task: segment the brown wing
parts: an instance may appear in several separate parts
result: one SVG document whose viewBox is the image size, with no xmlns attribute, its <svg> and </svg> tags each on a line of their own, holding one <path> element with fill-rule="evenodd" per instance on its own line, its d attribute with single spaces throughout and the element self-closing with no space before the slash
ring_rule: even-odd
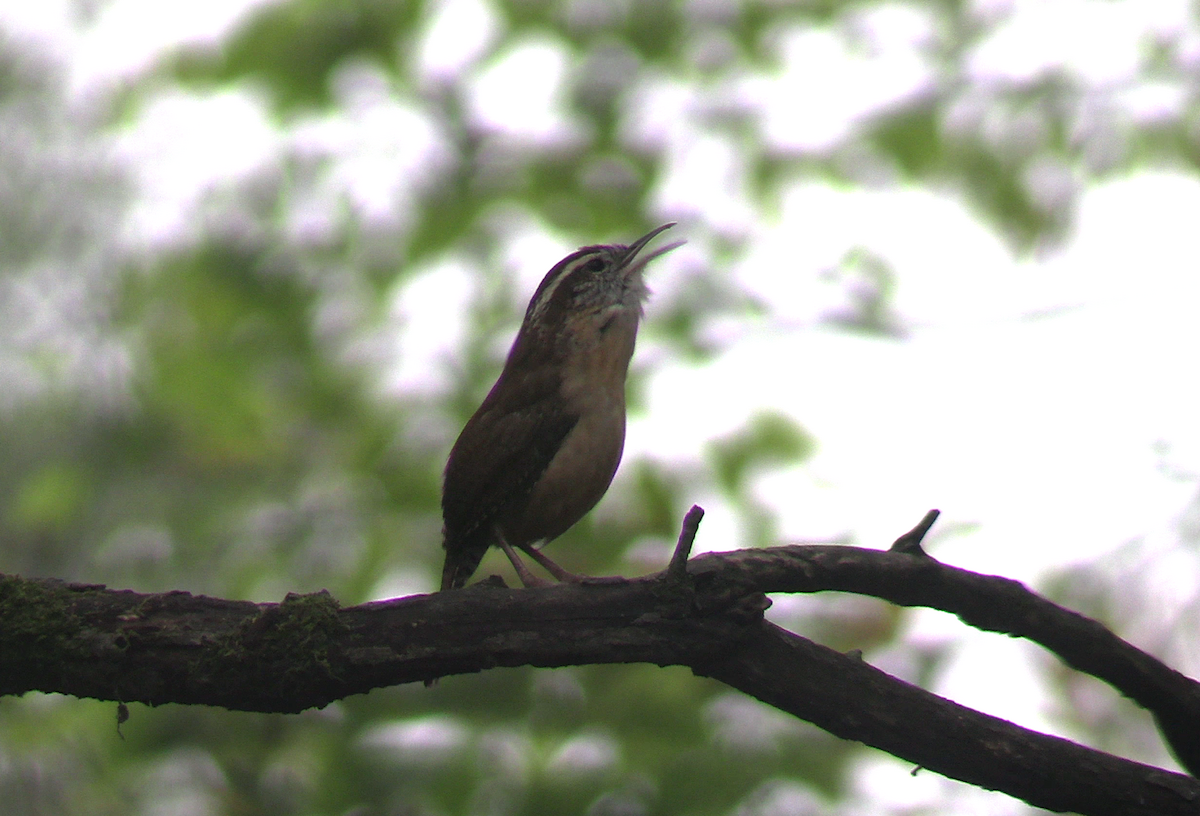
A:
<svg viewBox="0 0 1200 816">
<path fill-rule="evenodd" d="M 442 584 L 443 589 L 462 586 L 478 566 L 489 546 L 495 543 L 495 523 L 504 511 L 525 500 L 579 418 L 564 411 L 558 375 L 552 374 L 540 380 L 524 377 L 519 388 L 507 388 L 503 375 L 464 428 L 450 454 L 444 476 L 442 502 L 446 556 Z"/>
</svg>

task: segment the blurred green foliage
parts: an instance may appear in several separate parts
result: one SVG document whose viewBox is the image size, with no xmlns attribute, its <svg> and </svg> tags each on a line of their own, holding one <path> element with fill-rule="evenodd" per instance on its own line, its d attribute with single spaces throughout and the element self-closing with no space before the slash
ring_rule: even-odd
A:
<svg viewBox="0 0 1200 816">
<path fill-rule="evenodd" d="M 497 138 L 468 111 L 464 73 L 422 78 L 415 67 L 437 4 L 397 0 L 289 0 L 259 7 L 215 46 L 176 48 L 110 100 L 112 118 L 72 110 L 62 69 L 15 40 L 0 40 L 0 375 L 0 571 L 99 582 L 146 591 L 178 589 L 266 601 L 326 588 L 345 603 L 433 587 L 439 563 L 439 474 L 449 443 L 493 380 L 523 304 L 504 245 L 506 219 L 526 219 L 590 242 L 641 235 L 661 214 L 648 212 L 670 156 L 621 135 L 640 83 L 658 79 L 700 96 L 746 77 L 774 75 L 779 36 L 807 26 L 855 37 L 861 15 L 900 6 L 933 18 L 939 39 L 926 47 L 937 79 L 925 92 L 871 113 L 832 148 L 811 151 L 771 147 L 757 135 L 751 110 L 713 102 L 697 117 L 708 134 L 736 142 L 760 212 L 770 212 L 787 186 L 812 176 L 848 185 L 888 183 L 939 186 L 957 192 L 1018 251 L 1058 240 L 1071 222 L 1072 188 L 1048 204 L 1034 183 L 1038 168 L 1063 167 L 1073 183 L 1148 161 L 1195 165 L 1199 157 L 1182 119 L 1131 130 L 1126 149 L 1100 154 L 1071 124 L 1095 89 L 1061 72 L 1028 80 L 989 81 L 967 70 L 967 53 L 996 24 L 959 3 L 839 3 L 491 2 L 496 31 L 478 60 L 487 66 L 530 37 L 556 43 L 568 59 L 563 107 L 582 135 L 559 143 Z M 831 801 L 841 796 L 853 748 L 678 668 L 598 666 L 556 671 L 503 671 L 446 679 L 434 689 L 394 687 L 292 718 L 137 704 L 118 735 L 115 705 L 42 696 L 0 700 L 0 798 L 8 814 L 421 814 L 428 813 L 751 814 L 778 780 L 795 780 Z M 164 89 L 199 94 L 240 88 L 262 95 L 267 120 L 285 137 L 278 162 L 206 198 L 190 234 L 135 252 L 119 246 L 120 222 L 140 193 L 105 150 L 106 140 L 134 123 Z M 565 566 L 596 573 L 638 570 L 628 554 L 646 541 L 667 547 L 696 492 L 720 491 L 744 517 L 746 544 L 773 541 L 771 513 L 754 499 L 752 477 L 764 469 L 800 464 L 818 443 L 790 417 L 763 413 L 727 437 L 695 446 L 709 456 L 699 472 L 635 459 L 620 512 L 585 520 L 554 546 Z M 373 219 L 346 196 L 320 197 L 337 161 L 288 141 L 304 123 L 327 116 L 356 124 L 344 86 L 353 68 L 385 77 L 385 94 L 433 120 L 445 160 L 437 169 L 414 165 L 402 217 Z M 447 389 L 398 396 L 384 386 L 391 303 L 418 272 L 457 252 L 479 284 Z M 668 295 L 646 336 L 683 360 L 702 361 L 720 349 L 716 319 L 750 320 L 761 311 L 718 271 L 743 250 L 736 234 L 703 225 L 688 227 L 710 247 L 714 269 L 697 269 L 685 289 Z M 856 309 L 830 322 L 888 338 L 898 334 L 889 305 L 895 282 L 886 262 L 863 251 L 837 273 Z M 314 239 L 295 227 L 293 204 L 316 200 L 332 226 Z M 1163 43 L 1152 69 L 1178 75 L 1172 43 Z M 950 113 L 965 105 L 979 116 L 948 129 Z M 1015 145 L 1007 136 L 1032 119 L 1034 136 Z M 895 632 L 887 611 L 861 630 Z M 630 383 L 635 411 L 645 370 Z"/>
</svg>

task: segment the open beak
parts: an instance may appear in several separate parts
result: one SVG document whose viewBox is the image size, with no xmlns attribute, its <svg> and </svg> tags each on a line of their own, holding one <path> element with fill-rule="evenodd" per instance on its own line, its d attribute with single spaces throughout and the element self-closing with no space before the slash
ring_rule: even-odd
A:
<svg viewBox="0 0 1200 816">
<path fill-rule="evenodd" d="M 686 241 L 681 240 L 662 247 L 643 257 L 638 258 L 638 253 L 659 234 L 676 225 L 676 222 L 669 222 L 652 230 L 629 246 L 622 262 L 624 276 L 628 277 L 641 271 L 652 260 L 683 245 Z"/>
</svg>

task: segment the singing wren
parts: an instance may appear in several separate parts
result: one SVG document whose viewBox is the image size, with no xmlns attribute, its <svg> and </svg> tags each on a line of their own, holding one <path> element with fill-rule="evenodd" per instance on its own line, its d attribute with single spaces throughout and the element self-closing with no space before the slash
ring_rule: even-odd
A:
<svg viewBox="0 0 1200 816">
<path fill-rule="evenodd" d="M 675 224 L 668 222 L 629 245 L 586 246 L 562 259 L 548 272 L 533 295 L 499 378 L 460 434 L 449 456 L 444 474 L 442 501 L 445 557 L 441 589 L 461 588 L 475 571 L 490 546 L 502 548 L 525 586 L 544 583 L 529 571 L 515 551 L 522 550 L 560 580 L 579 580 L 535 548 L 563 534 L 597 503 L 609 486 L 622 456 L 626 423 L 625 382 L 647 291 L 642 272 L 649 261 L 683 244 L 676 242 L 645 255 L 639 254 L 655 237 Z"/>
</svg>

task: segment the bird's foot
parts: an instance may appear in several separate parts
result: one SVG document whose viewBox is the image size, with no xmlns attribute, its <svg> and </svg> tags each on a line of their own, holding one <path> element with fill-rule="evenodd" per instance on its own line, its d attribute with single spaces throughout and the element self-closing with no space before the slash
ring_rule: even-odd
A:
<svg viewBox="0 0 1200 816">
<path fill-rule="evenodd" d="M 531 546 L 523 548 L 526 553 L 544 568 L 560 582 L 583 584 L 593 580 L 589 577 L 570 572 L 559 565 L 543 553 Z"/>
<path fill-rule="evenodd" d="M 503 537 L 499 535 L 498 544 L 509 559 L 523 585 L 527 588 L 547 586 L 551 583 L 533 574 Z"/>
</svg>

